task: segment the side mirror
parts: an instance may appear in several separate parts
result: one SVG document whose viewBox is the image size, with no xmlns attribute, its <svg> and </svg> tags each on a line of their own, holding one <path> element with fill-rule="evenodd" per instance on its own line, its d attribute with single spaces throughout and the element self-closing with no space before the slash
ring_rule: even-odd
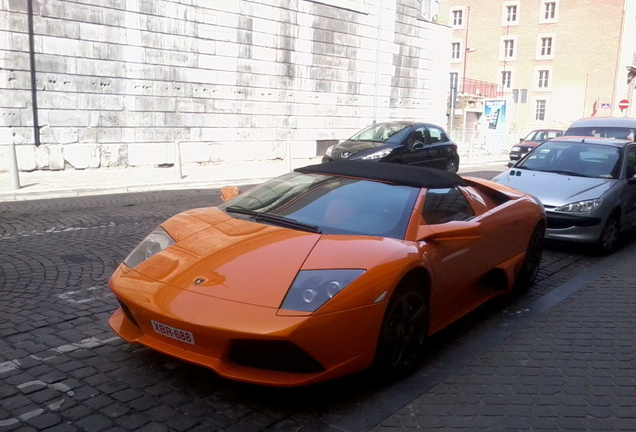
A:
<svg viewBox="0 0 636 432">
<path fill-rule="evenodd" d="M 478 239 L 482 237 L 481 227 L 477 223 L 469 221 L 451 221 L 442 224 L 430 225 L 422 225 L 418 233 L 418 241 L 426 240 L 425 241 L 437 242 L 457 240 L 465 240 Z"/>
<path fill-rule="evenodd" d="M 240 194 L 240 192 L 241 192 L 239 188 L 235 186 L 225 186 L 221 188 L 221 197 L 224 202 Z"/>
<path fill-rule="evenodd" d="M 524 138 L 520 138 L 519 141 L 521 144 L 524 140 Z"/>
<path fill-rule="evenodd" d="M 424 144 L 422 142 L 416 141 L 418 142 L 413 143 L 410 150 L 413 151 L 420 150 L 424 148 Z"/>
</svg>

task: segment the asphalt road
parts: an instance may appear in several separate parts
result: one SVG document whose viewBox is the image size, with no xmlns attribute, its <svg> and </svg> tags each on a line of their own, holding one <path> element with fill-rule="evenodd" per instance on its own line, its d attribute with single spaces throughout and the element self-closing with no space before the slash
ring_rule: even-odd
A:
<svg viewBox="0 0 636 432">
<path fill-rule="evenodd" d="M 186 209 L 219 204 L 219 190 L 188 190 L 48 200 L 0 203 L 0 431 L 244 431 L 368 431 L 490 348 L 525 321 L 533 319 L 530 305 L 589 268 L 601 266 L 606 258 L 597 257 L 583 249 L 558 245 L 548 245 L 536 284 L 530 292 L 520 297 L 511 296 L 494 301 L 432 338 L 428 356 L 416 372 L 402 380 L 383 382 L 367 372 L 310 388 L 280 389 L 253 386 L 223 380 L 206 370 L 121 341 L 109 328 L 106 320 L 118 305 L 106 285 L 115 268 L 141 239 L 167 217 Z M 470 174 L 490 178 L 495 172 L 478 172 Z"/>
</svg>

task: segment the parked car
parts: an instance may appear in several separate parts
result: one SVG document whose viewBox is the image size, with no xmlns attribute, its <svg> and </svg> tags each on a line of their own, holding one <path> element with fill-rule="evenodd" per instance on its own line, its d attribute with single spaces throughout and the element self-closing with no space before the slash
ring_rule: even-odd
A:
<svg viewBox="0 0 636 432">
<path fill-rule="evenodd" d="M 564 130 L 554 129 L 536 129 L 527 134 L 525 137 L 520 139 L 519 144 L 512 147 L 509 156 L 510 161 L 509 166 L 512 166 L 517 161 L 523 158 L 528 153 L 538 145 L 552 138 L 558 137 L 564 134 Z"/>
<path fill-rule="evenodd" d="M 402 121 L 394 121 L 392 122 L 378 123 L 365 128 L 348 139 L 328 148 L 321 162 L 329 162 L 337 160 L 366 160 L 423 166 L 440 169 L 454 173 L 458 171 L 460 159 L 457 150 L 457 145 L 450 140 L 446 132 L 442 127 L 429 123 Z"/>
<path fill-rule="evenodd" d="M 209 368 L 229 379 L 274 386 L 297 386 L 331 379 L 374 366 L 378 372 L 404 372 L 416 365 L 425 339 L 490 299 L 515 288 L 525 288 L 533 282 L 540 265 L 545 223 L 545 211 L 535 198 L 487 180 L 467 178 L 439 170 L 364 161 L 342 161 L 304 167 L 264 183 L 242 194 L 236 187 L 225 187 L 222 194 L 228 200 L 218 207 L 194 209 L 172 216 L 140 243 L 114 272 L 109 284 L 121 306 L 108 320 L 115 332 L 128 342 L 141 344 L 171 356 Z"/>
<path fill-rule="evenodd" d="M 574 121 L 566 131 L 564 135 L 569 136 L 588 136 L 609 138 L 626 139 L 634 141 L 636 137 L 636 118 L 632 118 L 624 117 L 620 118 L 614 117 L 590 117 L 581 119 Z"/>
<path fill-rule="evenodd" d="M 636 143 L 629 140 L 565 136 L 547 141 L 510 169 L 492 179 L 497 182 L 531 194 L 539 199 L 545 207 L 548 222 L 545 238 L 595 244 L 600 253 L 611 253 L 616 247 L 620 233 L 636 225 L 636 155 Z"/>
</svg>

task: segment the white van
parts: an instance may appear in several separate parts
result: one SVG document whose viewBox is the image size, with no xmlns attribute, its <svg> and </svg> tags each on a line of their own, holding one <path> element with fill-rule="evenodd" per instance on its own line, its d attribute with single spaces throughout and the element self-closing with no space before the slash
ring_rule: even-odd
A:
<svg viewBox="0 0 636 432">
<path fill-rule="evenodd" d="M 590 117 L 577 120 L 572 123 L 565 133 L 566 136 L 586 136 L 601 137 L 623 139 L 628 139 L 634 141 L 636 137 L 636 118 L 599 117 Z"/>
</svg>

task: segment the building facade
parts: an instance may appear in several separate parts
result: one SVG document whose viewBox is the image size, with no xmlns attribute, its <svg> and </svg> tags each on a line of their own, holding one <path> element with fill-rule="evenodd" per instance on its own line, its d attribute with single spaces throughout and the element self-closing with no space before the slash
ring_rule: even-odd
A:
<svg viewBox="0 0 636 432">
<path fill-rule="evenodd" d="M 344 138 L 373 122 L 389 119 L 425 119 L 443 124 L 446 118 L 446 86 L 449 70 L 450 29 L 435 22 L 436 1 L 401 0 L 137 0 L 0 0 L 0 170 L 7 170 L 8 147 L 16 146 L 20 170 L 89 168 L 173 164 L 177 148 L 183 163 L 232 163 L 236 161 L 315 157 L 330 143 Z"/>
<path fill-rule="evenodd" d="M 581 117 L 596 116 L 631 116 L 634 111 L 632 71 L 635 64 L 636 42 L 636 12 L 634 0 L 441 0 L 438 20 L 452 28 L 451 45 L 451 87 L 457 87 L 457 98 L 448 90 L 455 103 L 454 113 L 451 117 L 454 128 L 476 128 L 486 131 L 493 126 L 494 117 L 490 111 L 499 113 L 500 127 L 498 131 L 515 135 L 513 140 L 535 128 L 567 128 L 571 122 Z M 619 105 L 624 100 L 631 102 L 628 108 L 620 110 Z M 496 90 L 485 96 L 485 88 Z"/>
</svg>

